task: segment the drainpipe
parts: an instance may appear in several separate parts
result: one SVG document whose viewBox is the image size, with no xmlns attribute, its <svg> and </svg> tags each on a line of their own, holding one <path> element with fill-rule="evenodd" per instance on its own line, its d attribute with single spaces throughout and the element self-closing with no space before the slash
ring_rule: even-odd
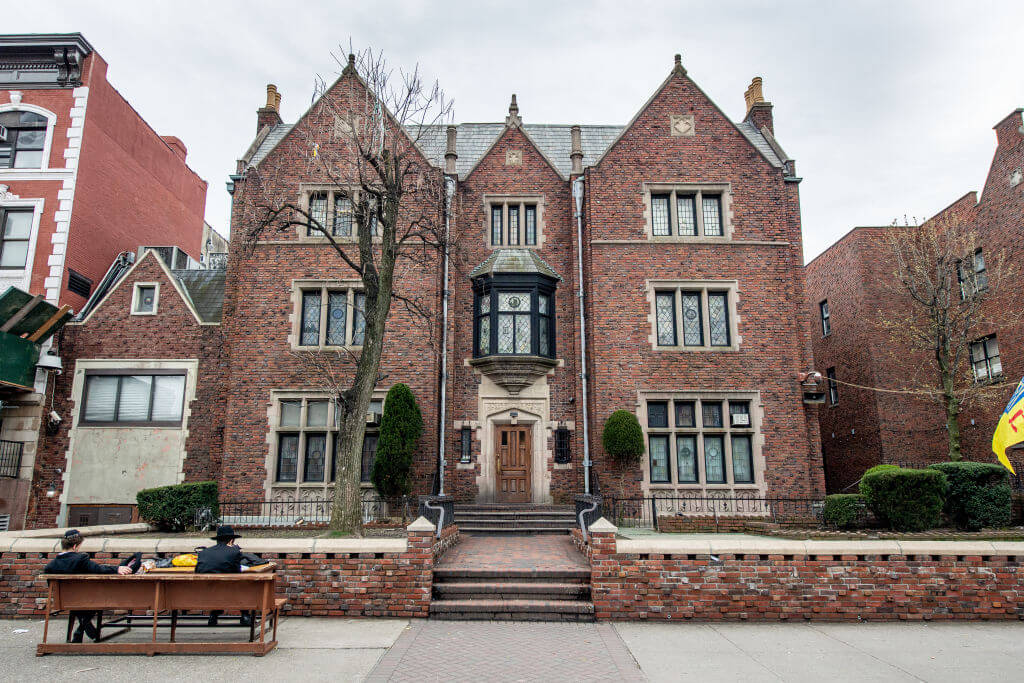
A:
<svg viewBox="0 0 1024 683">
<path fill-rule="evenodd" d="M 440 396 L 439 425 L 439 486 L 438 495 L 444 495 L 446 402 L 447 368 L 448 313 L 449 301 L 449 247 L 450 219 L 452 202 L 455 189 L 455 180 L 450 176 L 445 176 L 445 217 L 443 253 L 442 337 L 441 379 Z M 441 514 L 443 519 L 443 510 Z"/>
<path fill-rule="evenodd" d="M 578 280 L 578 296 L 580 331 L 581 357 L 581 365 L 580 372 L 582 395 L 583 440 L 584 456 L 585 494 L 590 495 L 590 471 L 591 465 L 589 443 L 588 392 L 586 339 L 585 322 L 585 311 L 582 239 L 582 209 L 584 194 L 584 180 L 581 175 L 573 183 L 573 194 L 576 210 L 575 215 L 577 226 Z"/>
</svg>

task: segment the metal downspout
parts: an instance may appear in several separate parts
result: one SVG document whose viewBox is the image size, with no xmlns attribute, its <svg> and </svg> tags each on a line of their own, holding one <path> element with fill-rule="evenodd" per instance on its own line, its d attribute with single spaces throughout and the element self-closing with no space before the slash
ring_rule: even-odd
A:
<svg viewBox="0 0 1024 683">
<path fill-rule="evenodd" d="M 582 212 L 584 185 L 584 180 L 581 175 L 573 183 L 573 194 L 576 210 L 575 214 L 577 225 L 578 283 L 578 296 L 580 331 L 581 359 L 580 376 L 581 380 L 582 398 L 583 441 L 584 456 L 585 494 L 590 495 L 590 472 L 591 466 L 589 440 L 588 393 L 585 309 L 584 280 L 582 241 Z"/>
<path fill-rule="evenodd" d="M 446 402 L 447 370 L 448 313 L 449 303 L 449 247 L 450 219 L 452 202 L 455 189 L 455 180 L 449 176 L 445 176 L 445 217 L 443 253 L 443 284 L 442 307 L 442 342 L 441 375 L 439 422 L 439 475 L 438 479 L 439 483 L 438 495 L 444 495 Z M 441 514 L 443 519 L 443 510 Z"/>
</svg>

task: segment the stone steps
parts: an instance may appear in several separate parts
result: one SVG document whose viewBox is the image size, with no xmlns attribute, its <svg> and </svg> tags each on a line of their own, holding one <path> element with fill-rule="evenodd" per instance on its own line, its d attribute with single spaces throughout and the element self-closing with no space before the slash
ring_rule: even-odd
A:
<svg viewBox="0 0 1024 683">
<path fill-rule="evenodd" d="M 521 504 L 504 504 L 484 505 L 455 505 L 454 519 L 462 532 L 485 534 L 529 534 L 568 533 L 576 524 L 573 507 L 567 506 Z"/>
<path fill-rule="evenodd" d="M 590 569 L 549 569 L 543 570 L 521 569 L 436 568 L 434 572 L 433 598 L 430 608 L 430 618 L 455 620 L 593 621 L 593 606 L 590 593 Z"/>
</svg>

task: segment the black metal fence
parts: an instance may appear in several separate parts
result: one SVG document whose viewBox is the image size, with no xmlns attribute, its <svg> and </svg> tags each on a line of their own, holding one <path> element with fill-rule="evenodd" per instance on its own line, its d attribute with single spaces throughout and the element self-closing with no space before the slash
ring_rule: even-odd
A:
<svg viewBox="0 0 1024 683">
<path fill-rule="evenodd" d="M 814 498 L 780 498 L 740 495 L 718 495 L 701 493 L 696 495 L 637 497 L 627 498 L 605 497 L 602 503 L 602 515 L 616 526 L 626 527 L 658 529 L 658 518 L 674 516 L 687 517 L 701 517 L 715 519 L 722 517 L 735 518 L 748 518 L 752 521 L 764 521 L 783 524 L 806 523 L 814 524 L 820 521 L 824 501 Z"/>
<path fill-rule="evenodd" d="M 292 501 L 231 501 L 219 503 L 219 516 L 208 510 L 202 510 L 197 513 L 195 523 L 197 527 L 208 527 L 215 524 L 227 524 L 240 527 L 281 527 L 325 526 L 330 522 L 333 500 L 296 500 Z M 396 517 L 408 520 L 415 509 L 415 500 L 408 496 L 387 500 L 378 498 L 362 500 L 362 520 L 364 524 L 378 523 Z"/>
<path fill-rule="evenodd" d="M 21 442 L 8 441 L 0 440 L 0 477 L 18 478 L 19 475 L 24 444 Z"/>
</svg>

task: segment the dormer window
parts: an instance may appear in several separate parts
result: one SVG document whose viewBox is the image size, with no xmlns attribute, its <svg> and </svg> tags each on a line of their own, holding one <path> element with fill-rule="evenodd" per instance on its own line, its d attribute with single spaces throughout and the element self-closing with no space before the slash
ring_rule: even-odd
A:
<svg viewBox="0 0 1024 683">
<path fill-rule="evenodd" d="M 43 167 L 43 156 L 48 120 L 40 114 L 24 111 L 0 112 L 0 169 L 8 168 L 23 169 L 38 169 Z"/>
</svg>

